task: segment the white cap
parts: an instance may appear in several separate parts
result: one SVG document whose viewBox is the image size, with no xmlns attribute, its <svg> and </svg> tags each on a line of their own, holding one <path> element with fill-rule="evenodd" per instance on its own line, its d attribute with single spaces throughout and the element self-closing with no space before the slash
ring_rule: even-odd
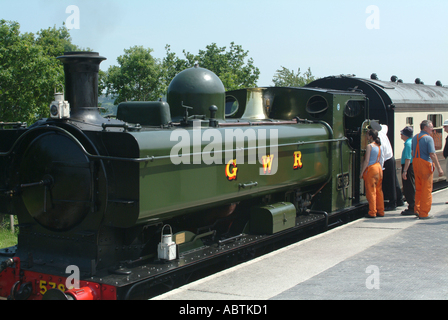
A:
<svg viewBox="0 0 448 320">
<path fill-rule="evenodd" d="M 448 119 L 444 121 L 443 126 L 445 126 L 443 127 L 448 126 Z"/>
</svg>

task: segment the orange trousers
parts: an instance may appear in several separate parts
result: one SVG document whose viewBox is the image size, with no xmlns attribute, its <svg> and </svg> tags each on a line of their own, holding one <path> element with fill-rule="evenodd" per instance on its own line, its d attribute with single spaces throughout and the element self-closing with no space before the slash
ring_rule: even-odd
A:
<svg viewBox="0 0 448 320">
<path fill-rule="evenodd" d="M 433 164 L 427 161 L 420 158 L 413 158 L 413 162 L 415 181 L 415 201 L 414 212 L 420 216 L 418 217 L 427 217 L 430 210 L 431 210 L 432 200 L 433 178 L 434 167 Z"/>
<path fill-rule="evenodd" d="M 363 177 L 365 184 L 366 191 L 366 195 L 369 205 L 369 210 L 368 214 L 373 217 L 377 216 L 384 216 L 384 198 L 382 188 L 382 184 L 383 174 L 381 165 L 379 163 L 375 163 L 367 168 L 364 172 Z"/>
</svg>

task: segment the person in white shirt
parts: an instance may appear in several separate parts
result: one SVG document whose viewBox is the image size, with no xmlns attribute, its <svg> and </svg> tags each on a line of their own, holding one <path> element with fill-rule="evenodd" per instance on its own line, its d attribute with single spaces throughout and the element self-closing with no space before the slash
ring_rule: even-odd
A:
<svg viewBox="0 0 448 320">
<path fill-rule="evenodd" d="M 403 197 L 396 173 L 396 168 L 395 159 L 393 155 L 393 150 L 389 140 L 387 136 L 388 129 L 388 125 L 381 125 L 373 120 L 370 124 L 373 129 L 378 130 L 378 135 L 381 141 L 381 152 L 382 156 L 380 162 L 383 168 L 383 181 L 382 185 L 384 197 L 384 200 L 388 200 L 388 203 L 385 207 L 385 211 L 390 211 L 394 210 L 399 206 L 404 206 Z"/>
</svg>

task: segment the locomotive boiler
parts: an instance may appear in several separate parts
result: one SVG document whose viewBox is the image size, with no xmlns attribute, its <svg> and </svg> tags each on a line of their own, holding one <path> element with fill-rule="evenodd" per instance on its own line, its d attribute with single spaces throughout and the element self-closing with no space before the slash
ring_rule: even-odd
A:
<svg viewBox="0 0 448 320">
<path fill-rule="evenodd" d="M 106 58 L 90 52 L 70 52 L 58 58 L 65 66 L 65 97 L 58 93 L 50 107 L 51 116 L 28 127 L 11 124 L 0 129 L 0 213 L 16 215 L 19 222 L 18 246 L 1 251 L 0 296 L 17 299 L 122 299 L 131 297 L 131 291 L 161 273 L 193 264 L 186 256 L 203 249 L 205 256 L 215 256 L 224 243 L 241 241 L 251 235 L 270 236 L 288 232 L 319 219 L 327 223 L 332 217 L 365 203 L 359 175 L 368 106 L 365 96 L 359 93 L 324 89 L 296 88 L 256 88 L 226 92 L 219 78 L 210 71 L 196 66 L 178 73 L 168 88 L 167 101 L 126 102 L 119 105 L 116 119 L 100 117 L 97 105 L 99 63 Z M 79 285 L 70 289 L 67 271 L 73 267 L 79 270 Z M 173 246 L 174 251 L 166 256 L 159 252 Z"/>
</svg>

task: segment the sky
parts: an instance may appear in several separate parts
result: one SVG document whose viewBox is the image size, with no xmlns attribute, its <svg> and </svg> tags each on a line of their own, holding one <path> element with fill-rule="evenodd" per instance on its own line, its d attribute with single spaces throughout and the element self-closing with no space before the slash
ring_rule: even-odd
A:
<svg viewBox="0 0 448 320">
<path fill-rule="evenodd" d="M 444 0 L 367 0 L 315 0 L 311 1 L 291 0 L 90 0 L 0 0 L 0 19 L 20 22 L 21 32 L 35 32 L 55 26 L 59 28 L 65 22 L 71 29 L 72 42 L 81 47 L 90 48 L 108 59 L 101 64 L 102 71 L 117 63 L 117 57 L 123 54 L 124 50 L 137 45 L 153 49 L 153 56 L 162 60 L 165 55 L 165 46 L 169 43 L 173 52 L 183 59 L 182 50 L 195 54 L 214 42 L 220 47 L 229 47 L 231 42 L 242 46 L 260 70 L 258 86 L 273 86 L 272 80 L 277 70 L 283 66 L 291 70 L 305 72 L 309 67 L 315 77 L 345 74 L 354 74 L 359 77 L 367 78 L 375 72 L 381 80 L 389 80 L 393 74 L 405 82 L 413 82 L 418 77 L 427 84 L 434 85 L 437 80 L 448 86 L 448 1 Z"/>
</svg>

